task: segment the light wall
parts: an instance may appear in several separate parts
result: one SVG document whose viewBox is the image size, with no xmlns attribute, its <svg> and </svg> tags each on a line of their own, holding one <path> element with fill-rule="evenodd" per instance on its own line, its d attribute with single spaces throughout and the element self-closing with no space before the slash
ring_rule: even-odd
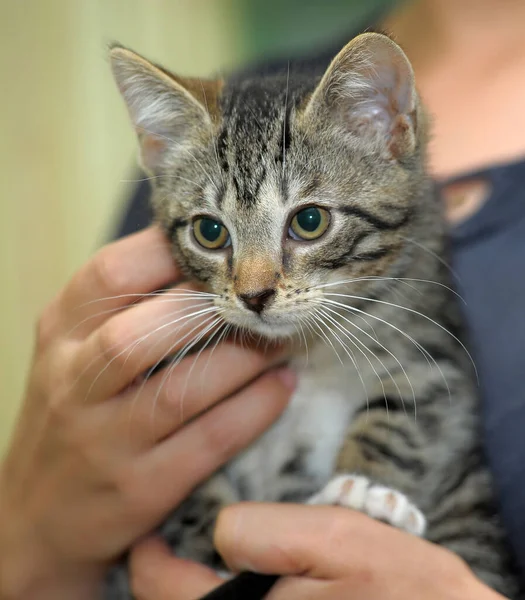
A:
<svg viewBox="0 0 525 600">
<path fill-rule="evenodd" d="M 111 78 L 106 57 L 106 43 L 117 40 L 181 73 L 204 75 L 238 61 L 242 55 L 241 19 L 236 0 L 2 0 L 0 6 L 0 287 L 0 453 L 5 446 L 22 394 L 31 353 L 34 323 L 42 308 L 76 270 L 106 238 L 131 184 L 122 181 L 131 177 L 135 154 L 133 135 L 122 103 Z"/>
</svg>

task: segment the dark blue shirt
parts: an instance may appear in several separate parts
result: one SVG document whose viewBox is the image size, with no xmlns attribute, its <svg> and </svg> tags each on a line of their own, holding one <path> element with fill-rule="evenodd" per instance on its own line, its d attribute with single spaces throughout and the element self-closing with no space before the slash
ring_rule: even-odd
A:
<svg viewBox="0 0 525 600">
<path fill-rule="evenodd" d="M 519 565 L 525 578 L 525 160 L 490 168 L 457 179 L 482 178 L 489 182 L 492 188 L 489 198 L 479 211 L 452 231 L 453 266 L 458 275 L 457 288 L 465 300 L 464 315 L 467 324 L 470 346 L 479 371 L 486 453 L 496 484 L 501 513 Z"/>
</svg>

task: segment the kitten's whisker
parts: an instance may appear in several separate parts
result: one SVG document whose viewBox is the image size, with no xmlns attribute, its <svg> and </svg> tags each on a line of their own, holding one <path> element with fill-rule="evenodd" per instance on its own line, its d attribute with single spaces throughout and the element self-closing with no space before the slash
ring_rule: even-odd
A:
<svg viewBox="0 0 525 600">
<path fill-rule="evenodd" d="M 388 411 L 388 406 L 383 383 L 373 364 L 363 351 L 357 345 L 350 337 L 352 335 L 343 328 L 321 308 L 319 312 L 322 316 L 338 328 L 356 348 L 356 349 L 360 351 L 368 362 L 376 375 L 383 389 L 383 394 L 385 398 L 385 403 Z M 354 355 L 336 332 L 334 332 L 332 328 L 331 333 L 339 343 L 351 361 L 361 382 L 366 397 L 367 409 L 369 406 L 369 396 L 367 387 L 363 379 L 357 362 Z"/>
<path fill-rule="evenodd" d="M 167 288 L 145 293 L 130 293 L 98 298 L 88 301 L 77 306 L 74 310 L 77 310 L 93 304 L 101 302 L 128 298 L 141 300 L 146 298 L 162 296 L 171 297 L 184 297 L 191 296 L 209 298 L 216 298 L 220 296 L 217 294 L 183 288 Z"/>
<path fill-rule="evenodd" d="M 244 328 L 240 328 L 239 331 L 239 337 L 242 350 L 243 348 L 244 350 L 244 345 L 245 341 L 246 331 Z"/>
<path fill-rule="evenodd" d="M 140 387 L 133 401 L 132 405 L 136 402 L 145 385 L 154 372 L 171 353 L 176 346 L 185 339 L 191 336 L 199 327 L 204 327 L 201 337 L 199 333 L 196 340 L 200 340 L 207 333 L 209 322 L 217 318 L 217 314 L 212 314 L 204 319 L 204 321 L 194 326 L 184 337 L 177 340 L 149 370 L 144 377 Z M 191 348 L 195 340 L 195 336 L 193 339 L 185 344 L 178 353 L 169 367 L 166 367 L 166 371 L 162 378 L 154 401 L 155 405 L 162 386 L 170 372 L 171 368 L 174 362 L 176 367 Z"/>
<path fill-rule="evenodd" d="M 312 318 L 312 324 L 316 327 L 319 332 L 319 337 L 323 340 L 332 348 L 338 359 L 341 365 L 344 366 L 344 363 L 332 342 L 327 334 L 323 329 L 323 322 L 319 318 L 316 311 L 310 315 Z"/>
<path fill-rule="evenodd" d="M 398 277 L 376 276 L 364 276 L 356 278 L 340 280 L 333 282 L 311 286 L 311 290 L 323 289 L 336 286 L 365 281 L 393 281 L 408 284 L 405 282 L 423 283 L 435 285 L 444 288 L 453 294 L 464 303 L 466 304 L 465 300 L 457 291 L 443 283 L 438 281 L 429 280 L 417 278 Z M 411 289 L 415 289 L 412 286 Z"/>
<path fill-rule="evenodd" d="M 414 309 L 386 301 L 373 298 L 369 298 L 338 293 L 327 292 L 325 296 L 333 296 L 342 297 L 369 302 L 371 302 L 400 309 L 419 316 L 435 325 L 455 340 L 461 347 L 468 357 L 474 369 L 477 378 L 479 382 L 476 366 L 472 357 L 469 351 L 460 339 L 441 324 L 435 320 L 421 312 Z"/>
<path fill-rule="evenodd" d="M 305 346 L 306 358 L 306 364 L 308 364 L 309 360 L 309 352 L 307 340 L 302 325 L 302 320 L 300 320 L 297 325 L 299 329 L 300 327 L 300 334 L 301 334 L 304 341 Z"/>
<path fill-rule="evenodd" d="M 375 341 L 379 341 L 379 339 L 376 331 L 372 324 L 365 318 L 361 315 L 356 314 L 355 317 L 359 319 L 365 323 L 365 325 L 371 329 L 373 333 L 373 336 L 371 336 L 371 339 Z"/>
<path fill-rule="evenodd" d="M 137 306 L 138 303 L 133 303 L 128 305 L 116 307 L 98 312 L 85 318 L 81 321 L 69 329 L 67 333 L 68 337 L 77 329 L 87 322 L 98 317 L 118 312 L 123 312 Z M 161 300 L 157 300 L 156 303 L 169 303 L 186 302 L 190 300 L 203 300 L 202 305 L 211 303 L 207 299 L 203 299 L 199 297 L 193 297 L 189 296 L 182 298 L 177 298 Z"/>
<path fill-rule="evenodd" d="M 299 339 L 299 345 L 301 346 L 302 343 L 300 330 L 297 323 L 292 323 L 292 325 L 295 331 L 297 339 L 298 337 Z M 295 336 L 292 335 L 292 339 L 296 340 L 295 339 Z"/>
<path fill-rule="evenodd" d="M 206 363 L 205 368 L 204 366 L 202 377 L 204 378 L 207 369 L 213 354 L 214 353 L 216 349 L 222 341 L 224 339 L 227 337 L 234 326 L 231 324 L 226 324 L 226 327 L 223 335 L 215 342 L 214 346 L 211 351 Z"/>
<path fill-rule="evenodd" d="M 265 134 L 265 130 L 263 128 L 260 122 L 257 118 L 252 108 L 248 103 L 246 106 L 246 107 L 252 116 L 255 122 L 262 134 Z"/>
<path fill-rule="evenodd" d="M 400 237 L 406 241 L 413 244 L 421 249 L 426 252 L 433 257 L 444 266 L 445 266 L 450 273 L 456 281 L 460 280 L 459 276 L 455 270 L 438 254 L 415 240 L 411 238 L 401 235 Z"/>
<path fill-rule="evenodd" d="M 286 165 L 286 134 L 287 120 L 288 102 L 289 88 L 290 66 L 290 62 L 288 61 L 287 71 L 286 88 L 284 104 L 283 132 L 282 137 L 283 154 L 282 171 L 281 176 L 284 182 L 285 175 Z"/>
<path fill-rule="evenodd" d="M 383 396 L 385 400 L 385 406 L 388 413 L 388 405 L 386 393 L 382 379 L 370 359 L 363 350 L 362 348 L 357 345 L 356 340 L 380 362 L 385 370 L 388 372 L 388 370 L 379 358 L 360 341 L 357 337 L 346 330 L 332 317 L 321 307 L 320 313 L 348 339 L 363 356 L 370 366 L 379 382 L 383 392 Z M 369 405 L 368 391 L 360 374 L 357 362 L 352 352 L 351 360 L 360 379 L 367 397 L 367 408 Z M 346 350 L 346 346 L 338 335 L 332 330 L 331 333 Z"/>
<path fill-rule="evenodd" d="M 208 329 L 208 334 L 215 325 L 219 327 L 213 331 L 206 340 L 203 345 L 198 351 L 194 357 L 188 373 L 186 377 L 180 399 L 180 422 L 184 422 L 184 402 L 188 384 L 191 378 L 191 375 L 196 364 L 203 351 L 207 348 L 214 338 L 224 327 L 225 323 L 221 322 L 221 316 L 219 319 L 209 326 L 212 327 Z M 169 377 L 170 379 L 175 368 L 170 368 L 170 373 Z M 199 343 L 202 340 L 204 336 L 200 336 L 198 341 L 195 343 Z"/>
<path fill-rule="evenodd" d="M 313 329 L 313 327 L 311 323 L 311 319 L 308 317 L 302 319 L 302 321 L 305 326 L 306 327 L 310 337 L 315 340 L 316 337 L 319 337 L 317 332 Z"/>
<path fill-rule="evenodd" d="M 154 180 L 159 179 L 179 179 L 187 182 L 195 186 L 204 191 L 205 188 L 197 182 L 179 175 L 168 175 L 167 174 L 163 175 L 151 176 L 142 178 L 134 179 L 121 179 L 120 182 L 123 183 L 136 183 Z"/>
<path fill-rule="evenodd" d="M 99 352 L 88 362 L 71 385 L 74 386 L 78 383 L 79 380 L 100 357 L 102 353 Z M 162 315 L 155 320 L 155 323 L 162 321 L 167 317 L 170 317 L 176 314 L 185 312 L 183 311 L 174 311 L 167 315 Z M 147 332 L 142 336 L 138 339 L 143 339 L 143 337 L 148 337 L 152 333 L 150 328 L 152 323 L 149 323 L 142 328 Z M 122 353 L 128 351 L 137 341 L 137 339 L 132 339 L 127 347 L 123 349 Z M 119 345 L 118 341 L 117 343 L 107 349 L 109 352 Z M 191 310 L 194 307 L 190 305 L 189 309 Z"/>
<path fill-rule="evenodd" d="M 147 333 L 138 340 L 135 340 L 125 348 L 114 356 L 108 362 L 100 371 L 94 379 L 86 393 L 84 401 L 86 401 L 98 380 L 107 370 L 113 363 L 116 360 L 126 352 L 130 351 L 130 355 L 138 345 L 152 335 L 165 328 L 173 325 L 183 319 L 190 319 L 197 318 L 209 312 L 217 310 L 214 306 L 198 311 L 189 315 L 184 315 L 173 321 L 166 323 Z M 77 379 L 78 380 L 92 364 L 98 360 L 99 356 L 96 356 L 82 372 Z M 129 355 L 125 360 L 124 365 L 129 358 Z"/>
<path fill-rule="evenodd" d="M 394 360 L 401 370 L 410 388 L 414 406 L 414 415 L 416 418 L 416 395 L 411 381 L 403 365 L 394 353 L 389 350 L 385 345 L 381 343 L 377 337 L 375 339 L 368 333 L 351 320 L 345 317 L 336 310 L 325 305 L 325 309 L 337 315 L 346 322 L 364 334 L 376 344 Z M 406 411 L 404 403 L 404 397 L 401 393 L 396 381 L 394 379 L 386 367 L 385 367 L 394 385 L 403 405 L 404 410 L 406 415 Z M 358 317 L 360 315 L 353 315 Z"/>
<path fill-rule="evenodd" d="M 224 176 L 221 167 L 219 159 L 218 148 L 218 143 L 214 135 L 213 137 L 213 145 L 215 157 L 216 159 L 219 176 L 221 179 L 223 186 L 225 185 Z M 202 80 L 203 79 L 199 79 L 206 108 L 209 115 L 210 113 L 207 98 Z"/>
<path fill-rule="evenodd" d="M 373 314 L 343 303 L 325 298 L 323 302 L 337 307 L 341 310 L 345 310 L 353 315 L 364 314 L 373 319 L 381 322 L 393 328 L 414 344 L 422 353 L 430 368 L 432 364 L 431 360 L 428 358 L 429 354 L 423 347 L 408 334 L 391 323 Z"/>
<path fill-rule="evenodd" d="M 222 320 L 222 316 L 218 316 L 202 331 L 180 351 L 178 355 L 171 365 L 167 369 L 160 383 L 153 402 L 151 418 L 152 427 L 154 427 L 154 414 L 160 394 L 162 388 L 165 383 L 168 382 L 177 366 L 181 363 L 191 350 L 193 348 L 204 338 L 208 335 L 211 330 Z M 180 415 L 181 413 L 181 424 L 183 421 L 183 398 L 181 398 Z"/>
<path fill-rule="evenodd" d="M 437 362 L 434 358 L 423 346 L 407 333 L 391 323 L 373 314 L 345 304 L 331 300 L 324 300 L 328 303 L 339 307 L 353 313 L 359 313 L 364 314 L 376 320 L 385 324 L 401 334 L 413 344 L 421 353 L 426 360 L 430 368 L 434 365 L 441 375 L 444 382 L 451 402 L 451 394 L 448 382 L 442 370 Z"/>
<path fill-rule="evenodd" d="M 410 388 L 414 406 L 414 414 L 415 420 L 417 415 L 416 410 L 416 398 L 414 389 L 405 369 L 402 364 L 394 354 L 380 342 L 376 340 L 365 331 L 350 320 L 345 317 L 335 310 L 325 305 L 324 310 L 336 315 L 343 320 L 357 329 L 368 337 L 392 358 L 401 369 L 406 380 Z M 391 372 L 380 358 L 357 336 L 343 328 L 344 331 L 353 338 L 379 362 L 390 378 L 401 401 L 405 414 L 407 414 L 403 395 L 396 381 Z M 387 401 L 386 392 L 381 377 L 380 377 L 367 356 L 365 356 L 380 381 L 386 405 Z M 340 325 L 335 319 L 331 319 L 335 326 Z M 328 319 L 330 316 L 326 315 Z"/>
<path fill-rule="evenodd" d="M 220 342 L 227 328 L 224 320 L 219 326 L 209 337 L 204 344 L 195 355 L 194 359 L 186 377 L 181 397 L 180 411 L 181 419 L 182 421 L 184 416 L 183 411 L 184 400 L 189 382 L 191 378 L 194 369 L 201 355 L 206 348 L 211 344 L 217 334 L 218 335 L 222 330 L 221 335 L 215 341 Z M 207 365 L 210 357 L 208 357 Z"/>
<path fill-rule="evenodd" d="M 375 338 L 351 320 L 342 315 L 340 312 L 328 306 L 325 306 L 325 302 L 332 305 L 332 301 L 322 300 L 320 302 L 324 307 L 325 310 L 327 310 L 336 315 L 353 327 L 357 329 L 365 335 L 376 344 L 393 359 L 402 371 L 411 389 L 411 394 L 415 403 L 415 393 L 405 369 L 403 365 L 399 360 L 396 355 L 391 352 L 385 345 L 380 342 L 377 335 L 374 330 Z M 354 314 L 355 317 L 363 319 L 362 315 Z M 365 322 L 369 325 L 366 319 Z M 399 394 L 399 389 L 397 389 L 397 390 Z"/>
<path fill-rule="evenodd" d="M 201 395 L 203 390 L 203 383 L 205 379 L 206 372 L 210 363 L 212 356 L 216 349 L 220 344 L 227 336 L 233 327 L 231 324 L 224 322 L 216 332 L 210 336 L 209 341 L 211 342 L 216 333 L 218 333 L 223 326 L 224 328 L 220 336 L 216 339 L 214 344 L 209 354 L 201 374 L 200 376 L 201 386 Z"/>
<path fill-rule="evenodd" d="M 193 333 L 198 327 L 206 326 L 204 330 L 198 336 L 194 343 L 188 342 L 180 351 L 178 355 L 173 362 L 167 369 L 167 373 L 164 374 L 155 397 L 150 420 L 153 435 L 155 434 L 154 429 L 154 413 L 160 393 L 160 391 L 168 376 L 170 377 L 173 370 L 180 363 L 192 346 L 205 336 L 209 331 L 208 323 L 214 319 L 216 323 L 220 318 L 217 319 L 215 313 L 207 317 L 203 322 L 193 327 L 191 331 L 187 333 L 184 337 L 177 340 L 164 354 L 162 358 L 157 361 L 153 367 L 151 367 L 144 377 L 131 403 L 130 410 L 130 415 L 128 427 L 130 427 L 132 414 L 137 401 L 144 387 L 154 372 L 169 355 L 175 346 Z"/>
<path fill-rule="evenodd" d="M 180 324 L 176 328 L 168 330 L 162 338 L 155 344 L 154 348 L 167 337 L 176 334 L 183 326 L 187 326 L 190 322 L 198 319 L 199 322 L 192 327 L 192 329 L 185 333 L 182 337 L 177 339 L 163 355 L 149 370 L 146 375 L 147 380 L 151 375 L 171 353 L 177 344 L 179 344 L 192 335 L 193 332 L 203 326 L 211 319 L 221 312 L 214 307 L 214 308 L 198 315 L 190 315 L 190 318 L 186 321 Z M 207 314 L 208 316 L 203 321 L 199 320 Z"/>
<path fill-rule="evenodd" d="M 193 321 L 197 320 L 210 313 L 217 314 L 218 310 L 213 306 L 201 311 L 188 315 L 187 321 L 181 318 L 167 324 L 165 325 L 168 327 L 175 324 L 179 321 L 181 321 L 177 327 L 168 329 L 163 336 L 159 338 L 155 344 L 149 348 L 147 353 L 144 358 L 146 359 L 153 352 L 156 347 L 164 341 L 167 337 L 176 335 L 180 330 L 181 328 L 186 326 Z M 173 344 L 167 354 L 165 353 L 150 370 L 152 372 L 159 366 L 167 355 L 172 351 Z M 192 330 L 181 338 L 179 338 L 175 344 L 181 342 L 203 323 L 199 323 L 194 326 Z M 133 351 L 146 337 L 143 339 L 138 341 L 126 359 L 124 365 Z M 148 375 L 145 377 L 149 377 L 149 373 Z"/>
</svg>

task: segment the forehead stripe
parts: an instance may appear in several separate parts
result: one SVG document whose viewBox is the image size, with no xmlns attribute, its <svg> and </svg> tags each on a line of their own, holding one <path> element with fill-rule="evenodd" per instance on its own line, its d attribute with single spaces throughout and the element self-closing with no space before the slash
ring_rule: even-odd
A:
<svg viewBox="0 0 525 600">
<path fill-rule="evenodd" d="M 355 206 L 342 206 L 339 210 L 350 216 L 354 216 L 380 230 L 394 230 L 399 228 L 406 224 L 410 219 L 412 215 L 412 211 L 408 210 L 403 213 L 402 216 L 393 222 L 387 221 L 375 215 L 374 215 L 363 209 Z"/>
</svg>

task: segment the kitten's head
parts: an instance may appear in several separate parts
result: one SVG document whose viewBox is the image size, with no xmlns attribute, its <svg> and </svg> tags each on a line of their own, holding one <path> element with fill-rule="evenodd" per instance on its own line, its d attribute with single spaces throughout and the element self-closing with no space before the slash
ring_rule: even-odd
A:
<svg viewBox="0 0 525 600">
<path fill-rule="evenodd" d="M 176 258 L 189 275 L 207 284 L 225 321 L 268 336 L 288 335 L 312 318 L 328 285 L 342 280 L 359 279 L 358 285 L 367 286 L 373 277 L 388 274 L 401 259 L 406 237 L 424 189 L 423 156 L 426 137 L 424 118 L 415 89 L 412 69 L 402 50 L 386 36 L 370 33 L 356 37 L 337 55 L 324 74 L 284 72 L 273 77 L 255 77 L 226 81 L 205 81 L 178 77 L 122 47 L 111 49 L 112 68 L 139 137 L 143 167 L 152 176 L 155 189 L 153 201 L 156 216 L 172 240 Z"/>
</svg>

